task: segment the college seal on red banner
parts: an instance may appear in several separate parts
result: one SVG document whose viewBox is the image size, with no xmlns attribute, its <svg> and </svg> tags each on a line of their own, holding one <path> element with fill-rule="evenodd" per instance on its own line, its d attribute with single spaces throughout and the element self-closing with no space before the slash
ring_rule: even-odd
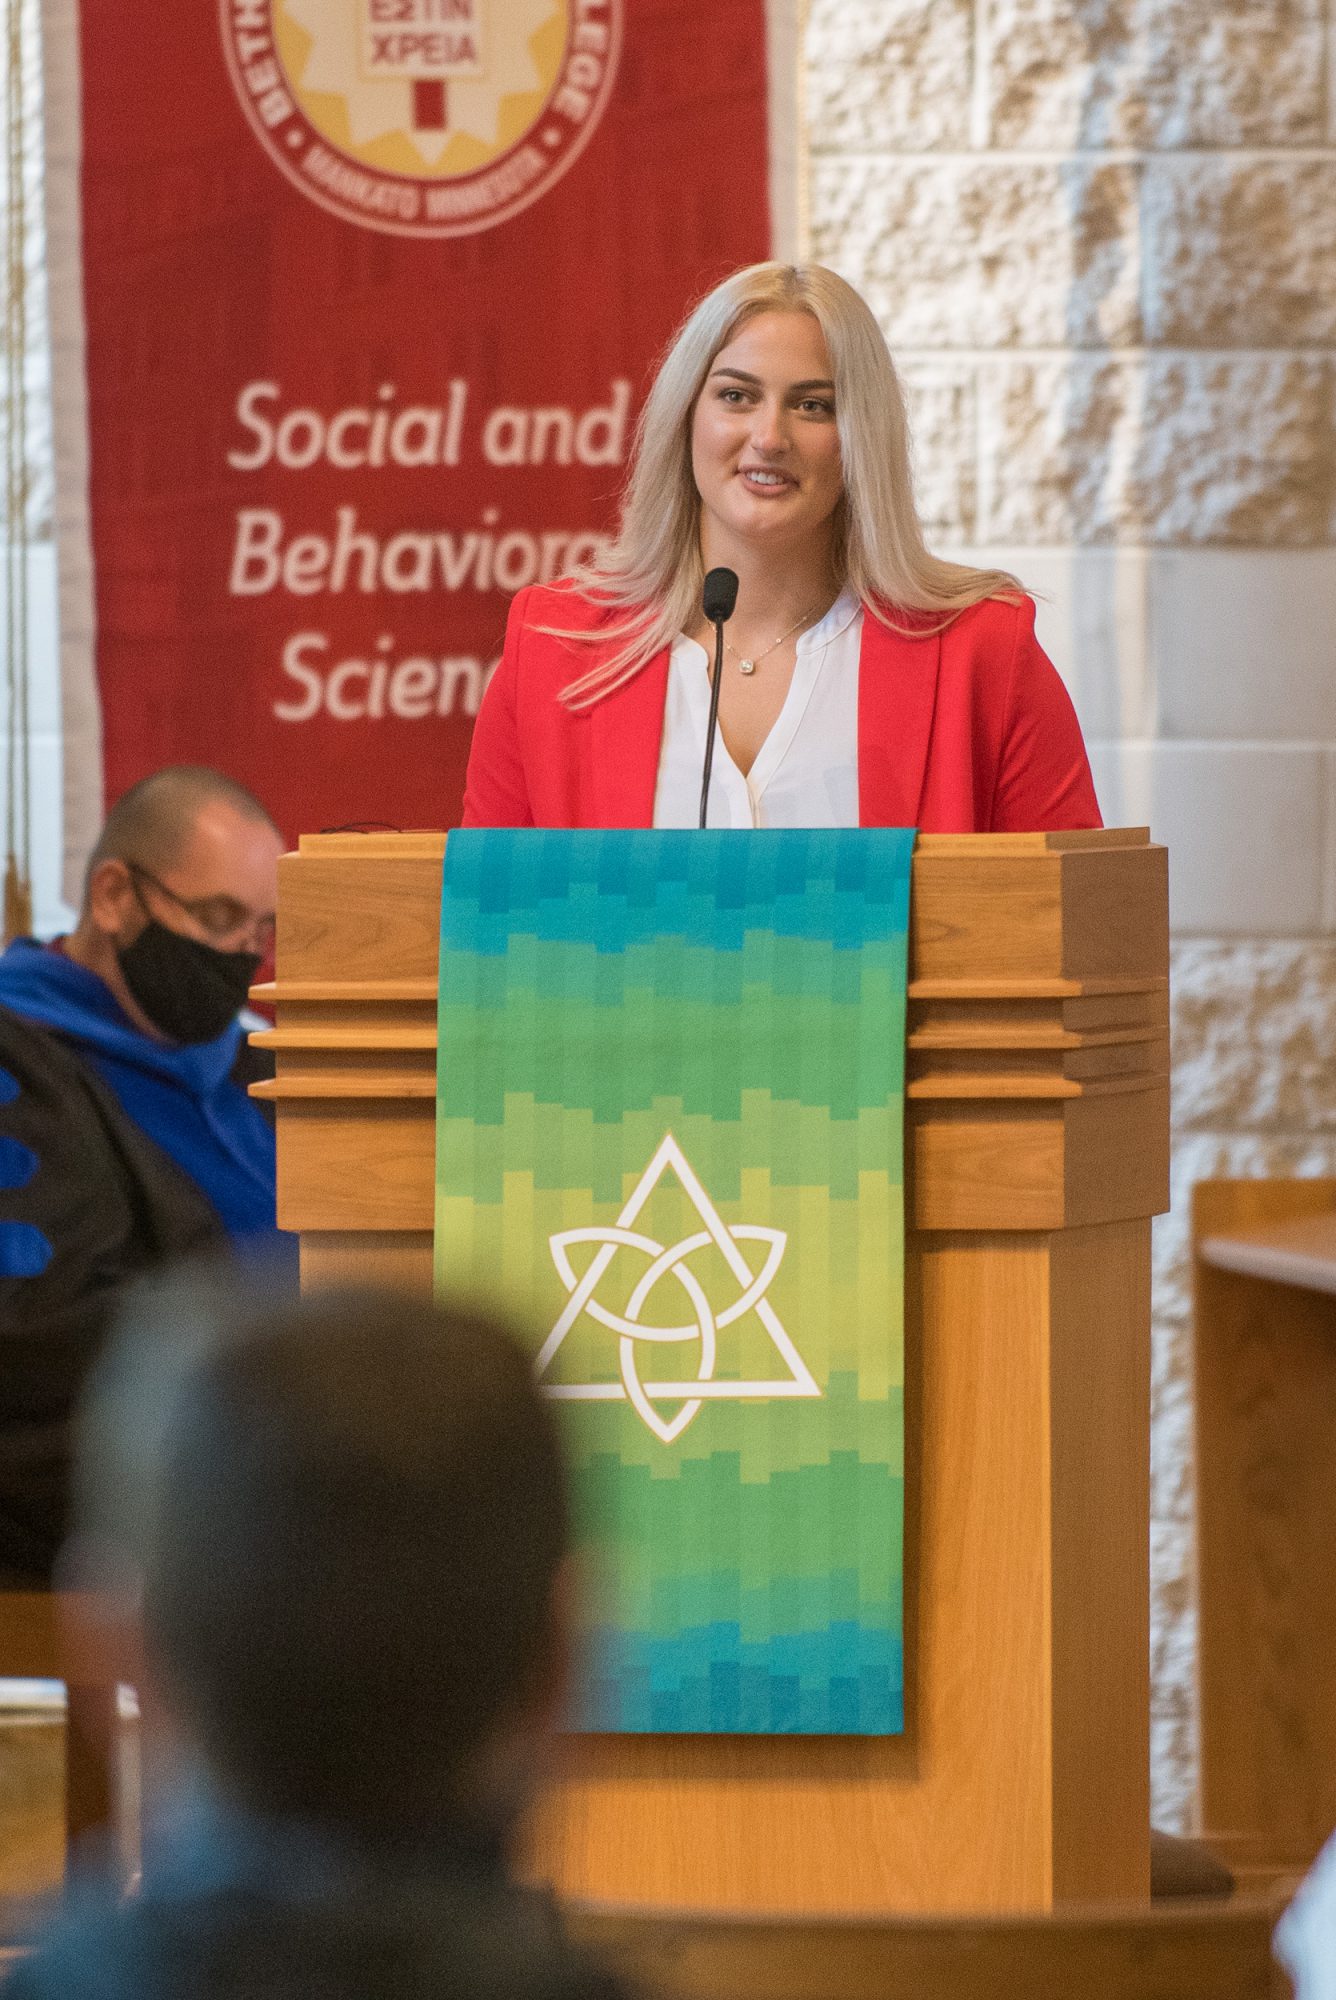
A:
<svg viewBox="0 0 1336 2000">
<path fill-rule="evenodd" d="M 485 231 L 537 201 L 570 167 L 600 122 L 616 72 L 624 0 L 220 0 L 223 41 L 234 86 L 253 131 L 279 169 L 309 198 L 348 221 L 398 235 L 446 238 Z"/>
</svg>

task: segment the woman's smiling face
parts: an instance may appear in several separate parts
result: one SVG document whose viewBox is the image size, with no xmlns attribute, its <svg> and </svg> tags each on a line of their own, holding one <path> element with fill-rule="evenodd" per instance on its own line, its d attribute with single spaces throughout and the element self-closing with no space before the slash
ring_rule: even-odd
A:
<svg viewBox="0 0 1336 2000">
<path fill-rule="evenodd" d="M 692 414 L 692 467 L 712 557 L 726 553 L 729 543 L 777 547 L 826 535 L 843 489 L 831 364 L 818 320 L 805 311 L 766 311 L 747 320 L 714 359 Z"/>
</svg>

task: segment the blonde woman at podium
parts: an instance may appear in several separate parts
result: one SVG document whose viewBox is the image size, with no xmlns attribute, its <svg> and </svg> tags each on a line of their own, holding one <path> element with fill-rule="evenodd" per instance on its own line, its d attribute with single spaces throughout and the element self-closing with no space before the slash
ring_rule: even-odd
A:
<svg viewBox="0 0 1336 2000">
<path fill-rule="evenodd" d="M 824 267 L 763 263 L 734 273 L 699 302 L 675 338 L 645 403 L 616 538 L 601 561 L 552 586 L 522 589 L 511 606 L 504 651 L 475 725 L 463 816 L 465 826 L 695 827 L 702 812 L 714 658 L 723 650 L 705 824 L 714 827 L 914 826 L 933 833 L 1095 827 L 1101 822 L 1079 726 L 1061 679 L 1035 639 L 1033 603 L 1010 574 L 948 562 L 928 552 L 914 506 L 905 405 L 888 349 L 869 307 L 847 283 Z M 703 579 L 720 568 L 737 576 L 736 602 L 716 627 L 702 608 Z"/>
</svg>

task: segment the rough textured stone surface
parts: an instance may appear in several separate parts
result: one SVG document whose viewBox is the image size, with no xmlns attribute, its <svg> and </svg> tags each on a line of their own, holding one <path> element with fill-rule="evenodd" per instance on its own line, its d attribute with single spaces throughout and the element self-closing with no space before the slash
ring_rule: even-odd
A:
<svg viewBox="0 0 1336 2000">
<path fill-rule="evenodd" d="M 1331 346 L 1336 339 L 1336 159 L 1268 160 L 1208 157 L 1148 162 L 1141 183 L 1146 337 L 1152 344 L 1241 348 Z"/>
<path fill-rule="evenodd" d="M 984 362 L 980 382 L 980 534 L 987 540 L 1088 545 L 1120 539 L 1166 546 L 1314 546 L 1330 541 L 1336 497 L 1336 367 L 1324 357 L 1155 355 L 1133 362 L 1076 353 L 1063 358 Z"/>
<path fill-rule="evenodd" d="M 817 158 L 812 168 L 811 221 L 814 255 L 850 276 L 865 291 L 894 350 L 1032 346 L 1119 346 L 1140 340 L 1137 172 L 1125 165 L 1051 162 L 1015 163 L 901 160 L 889 154 L 879 158 Z"/>
<path fill-rule="evenodd" d="M 977 510 L 976 471 L 977 379 L 975 370 L 967 364 L 912 358 L 899 368 L 909 412 L 918 510 L 930 538 L 971 541 L 975 533 Z"/>
<path fill-rule="evenodd" d="M 1284 146 L 1320 143 L 1323 135 L 1323 28 L 1321 0 L 988 0 L 986 40 L 991 144 L 1026 148 Z"/>
<path fill-rule="evenodd" d="M 1167 1511 L 1164 1484 L 1166 1470 L 1175 1485 L 1191 1476 L 1192 1422 L 1186 1377 L 1174 1375 L 1153 1399 L 1152 1452 L 1152 1509 L 1150 1563 L 1151 1613 L 1151 1702 L 1150 1743 L 1153 1824 L 1182 1832 L 1192 1826 L 1196 1762 L 1196 1627 L 1190 1518 Z"/>
<path fill-rule="evenodd" d="M 1174 1116 L 1179 1130 L 1244 1130 L 1266 1135 L 1336 1138 L 1336 943 L 1307 939 L 1297 943 L 1282 942 L 1240 946 L 1206 941 L 1182 942 L 1176 950 Z"/>
<path fill-rule="evenodd" d="M 1064 358 L 985 363 L 981 371 L 980 447 L 981 537 L 987 541 L 1048 544 L 1112 542 L 1125 525 L 1119 479 L 1127 454 L 1124 444 L 1132 385 L 1127 368 L 1112 360 L 1080 355 Z"/>
<path fill-rule="evenodd" d="M 1336 1135 L 1336 941 L 1306 937 L 1293 939 L 1179 940 L 1173 945 L 1171 979 L 1173 1118 L 1176 1135 L 1246 1133 L 1266 1141 L 1324 1145 Z"/>
<path fill-rule="evenodd" d="M 973 29 L 973 0 L 812 0 L 807 24 L 807 114 L 813 152 L 964 147 L 969 144 Z"/>
<path fill-rule="evenodd" d="M 1331 539 L 1336 469 L 1333 441 L 1333 363 L 1327 358 L 1288 356 L 1239 357 L 1153 356 L 1139 372 L 1134 444 L 1117 510 L 1130 531 L 1153 543 L 1182 546 L 1220 544 L 1304 547 Z"/>
</svg>

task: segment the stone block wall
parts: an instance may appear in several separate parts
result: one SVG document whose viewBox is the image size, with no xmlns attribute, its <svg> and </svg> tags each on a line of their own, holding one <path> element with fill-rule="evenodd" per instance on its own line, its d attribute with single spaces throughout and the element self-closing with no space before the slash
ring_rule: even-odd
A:
<svg viewBox="0 0 1336 2000">
<path fill-rule="evenodd" d="M 811 250 L 869 296 L 904 371 L 914 420 L 920 504 L 940 550 L 1003 563 L 1041 595 L 1040 630 L 1079 705 L 1107 821 L 1149 824 L 1171 848 L 1175 1126 L 1173 1213 L 1157 1225 L 1153 1444 L 1153 1788 L 1160 1823 L 1189 1824 L 1195 1783 L 1190 1354 L 1185 1201 L 1196 1178 L 1336 1171 L 1336 90 L 1336 0 L 809 0 L 804 49 Z"/>
</svg>

